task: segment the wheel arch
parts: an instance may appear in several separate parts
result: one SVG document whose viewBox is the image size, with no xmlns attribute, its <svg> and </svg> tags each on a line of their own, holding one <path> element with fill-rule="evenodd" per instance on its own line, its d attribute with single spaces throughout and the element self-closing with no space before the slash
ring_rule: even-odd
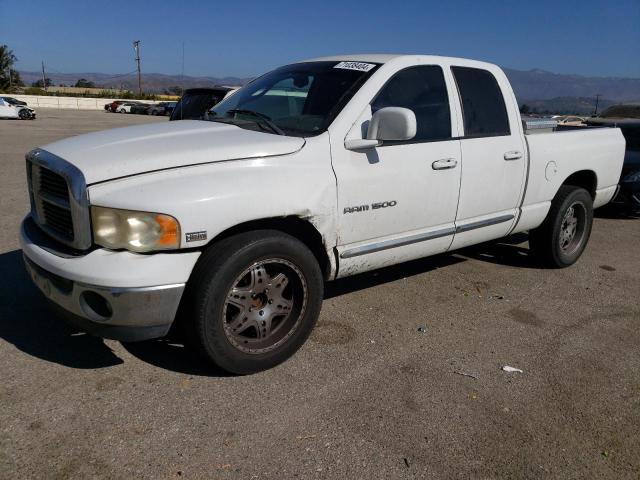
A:
<svg viewBox="0 0 640 480">
<path fill-rule="evenodd" d="M 326 279 L 330 279 L 334 268 L 328 254 L 328 250 L 324 240 L 321 234 L 318 230 L 309 220 L 296 216 L 287 216 L 283 217 L 277 217 L 258 219 L 245 222 L 235 225 L 223 231 L 211 239 L 204 248 L 208 248 L 220 241 L 233 235 L 258 230 L 275 230 L 292 236 L 300 241 L 309 248 L 318 262 L 323 273 Z"/>
<path fill-rule="evenodd" d="M 588 191 L 593 199 L 595 199 L 597 186 L 597 177 L 596 173 L 592 170 L 580 170 L 569 175 L 563 182 L 561 186 L 569 185 L 583 188 Z"/>
</svg>

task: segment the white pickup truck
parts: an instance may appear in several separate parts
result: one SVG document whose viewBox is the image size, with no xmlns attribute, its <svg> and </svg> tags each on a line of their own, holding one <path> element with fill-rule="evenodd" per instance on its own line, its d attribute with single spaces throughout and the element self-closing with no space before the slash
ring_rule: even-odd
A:
<svg viewBox="0 0 640 480">
<path fill-rule="evenodd" d="M 529 230 L 531 250 L 552 267 L 573 265 L 585 248 L 591 231 L 593 209 L 609 202 L 616 192 L 626 145 L 619 129 L 608 128 L 529 134 L 523 128 L 514 94 L 502 70 L 494 65 L 465 59 L 412 55 L 352 55 L 314 59 L 285 66 L 261 76 L 211 109 L 206 119 L 134 126 L 73 137 L 38 148 L 26 155 L 31 211 L 21 226 L 21 242 L 28 271 L 42 292 L 84 330 L 103 337 L 130 341 L 165 336 L 174 322 L 183 326 L 193 349 L 225 370 L 241 374 L 267 369 L 289 358 L 307 339 L 320 313 L 324 282 Z"/>
</svg>

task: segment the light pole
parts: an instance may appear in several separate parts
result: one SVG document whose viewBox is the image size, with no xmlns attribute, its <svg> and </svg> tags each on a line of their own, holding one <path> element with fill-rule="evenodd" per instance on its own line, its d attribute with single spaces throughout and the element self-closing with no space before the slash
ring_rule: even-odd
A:
<svg viewBox="0 0 640 480">
<path fill-rule="evenodd" d="M 133 42 L 133 46 L 136 54 L 136 58 L 135 59 L 137 64 L 137 68 L 138 84 L 139 95 L 142 96 L 142 89 L 141 76 L 140 61 L 139 46 L 140 42 L 141 41 L 137 40 Z"/>
</svg>

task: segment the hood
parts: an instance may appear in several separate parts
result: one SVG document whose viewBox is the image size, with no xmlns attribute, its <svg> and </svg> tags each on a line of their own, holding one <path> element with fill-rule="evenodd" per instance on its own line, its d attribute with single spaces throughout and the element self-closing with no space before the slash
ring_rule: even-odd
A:
<svg viewBox="0 0 640 480">
<path fill-rule="evenodd" d="M 305 142 L 303 138 L 282 136 L 243 129 L 234 125 L 205 121 L 183 121 L 150 124 L 121 128 L 76 136 L 46 145 L 41 148 L 71 163 L 81 170 L 84 175 L 87 184 L 169 168 L 223 161 L 291 154 L 301 149 Z"/>
</svg>

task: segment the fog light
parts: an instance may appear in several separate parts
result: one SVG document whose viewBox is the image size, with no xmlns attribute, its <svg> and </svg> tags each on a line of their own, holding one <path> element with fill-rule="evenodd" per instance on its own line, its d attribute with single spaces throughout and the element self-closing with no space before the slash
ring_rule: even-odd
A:
<svg viewBox="0 0 640 480">
<path fill-rule="evenodd" d="M 91 320 L 105 322 L 112 316 L 113 312 L 108 300 L 103 297 L 99 294 L 95 292 L 86 290 L 80 294 L 80 305 L 83 311 Z"/>
</svg>

